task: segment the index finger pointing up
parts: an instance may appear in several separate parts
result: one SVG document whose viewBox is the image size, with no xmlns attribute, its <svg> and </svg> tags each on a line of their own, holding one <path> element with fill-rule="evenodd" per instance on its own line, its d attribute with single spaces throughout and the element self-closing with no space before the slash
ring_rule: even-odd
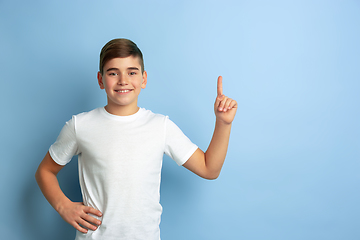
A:
<svg viewBox="0 0 360 240">
<path fill-rule="evenodd" d="M 222 96 L 223 94 L 222 80 L 222 76 L 220 76 L 218 77 L 217 90 L 217 94 L 218 96 Z"/>
</svg>

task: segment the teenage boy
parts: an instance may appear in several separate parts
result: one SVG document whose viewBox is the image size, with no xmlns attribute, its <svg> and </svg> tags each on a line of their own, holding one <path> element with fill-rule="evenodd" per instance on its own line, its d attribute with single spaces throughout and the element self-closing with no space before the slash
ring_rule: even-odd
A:
<svg viewBox="0 0 360 240">
<path fill-rule="evenodd" d="M 45 197 L 63 219 L 77 229 L 76 239 L 104 239 L 108 240 L 135 239 L 160 240 L 159 224 L 162 211 L 159 194 L 162 159 L 164 152 L 181 165 L 203 178 L 214 179 L 218 177 L 226 155 L 231 127 L 237 108 L 236 101 L 224 96 L 222 91 L 222 77 L 218 77 L 217 94 L 214 108 L 216 117 L 215 130 L 209 146 L 205 153 L 192 143 L 168 117 L 138 107 L 137 102 L 140 91 L 146 87 L 148 74 L 144 70 L 143 56 L 136 44 L 126 39 L 113 39 L 104 46 L 100 54 L 100 68 L 98 74 L 98 81 L 100 88 L 105 90 L 107 97 L 107 106 L 76 115 L 65 124 L 56 141 L 50 148 L 36 172 L 36 179 Z M 67 198 L 61 190 L 56 175 L 69 162 L 74 155 L 78 155 L 79 177 L 83 200 L 83 203 L 76 203 Z"/>
</svg>

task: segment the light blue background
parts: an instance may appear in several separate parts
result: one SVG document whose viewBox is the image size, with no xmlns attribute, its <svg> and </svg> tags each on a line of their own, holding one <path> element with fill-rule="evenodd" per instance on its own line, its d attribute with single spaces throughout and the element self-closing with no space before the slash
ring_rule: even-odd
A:
<svg viewBox="0 0 360 240">
<path fill-rule="evenodd" d="M 148 86 L 141 94 L 139 102 L 141 106 L 170 116 L 193 141 L 205 150 L 211 138 L 214 124 L 213 103 L 216 96 L 216 80 L 218 75 L 224 76 L 224 93 L 238 101 L 239 107 L 233 126 L 228 155 L 220 177 L 214 181 L 203 180 L 165 157 L 164 161 L 161 203 L 164 208 L 161 226 L 162 239 L 181 240 L 186 239 L 305 240 L 360 239 L 360 191 L 360 127 L 359 98 L 360 83 L 360 2 L 356 0 L 321 1 L 317 0 L 293 1 L 192 1 L 33 1 L 1 0 L 0 5 L 1 132 L 0 143 L 1 150 L 0 199 L 1 212 L 0 223 L 1 239 L 58 240 L 73 239 L 75 231 L 55 212 L 42 195 L 34 179 L 36 169 L 49 147 L 55 140 L 64 123 L 74 114 L 106 105 L 106 95 L 97 85 L 98 56 L 101 48 L 110 39 L 120 37 L 130 38 L 138 44 L 145 57 L 145 67 L 148 72 Z M 59 180 L 65 193 L 76 202 L 81 200 L 77 179 L 77 164 L 76 159 L 60 172 Z"/>
</svg>

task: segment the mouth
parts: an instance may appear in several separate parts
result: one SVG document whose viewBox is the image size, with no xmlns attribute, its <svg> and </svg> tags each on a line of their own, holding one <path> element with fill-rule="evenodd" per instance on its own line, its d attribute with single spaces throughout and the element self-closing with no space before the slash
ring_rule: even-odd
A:
<svg viewBox="0 0 360 240">
<path fill-rule="evenodd" d="M 115 92 L 122 93 L 127 93 L 133 90 L 127 89 L 121 89 L 119 90 L 115 90 Z"/>
</svg>

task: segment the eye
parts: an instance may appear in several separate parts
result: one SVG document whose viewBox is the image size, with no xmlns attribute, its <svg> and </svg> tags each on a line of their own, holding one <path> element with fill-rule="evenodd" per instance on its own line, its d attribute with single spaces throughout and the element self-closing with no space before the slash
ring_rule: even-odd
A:
<svg viewBox="0 0 360 240">
<path fill-rule="evenodd" d="M 112 76 L 117 76 L 118 74 L 114 72 L 110 72 L 109 75 Z"/>
<path fill-rule="evenodd" d="M 130 72 L 129 75 L 136 75 L 136 72 Z"/>
</svg>

